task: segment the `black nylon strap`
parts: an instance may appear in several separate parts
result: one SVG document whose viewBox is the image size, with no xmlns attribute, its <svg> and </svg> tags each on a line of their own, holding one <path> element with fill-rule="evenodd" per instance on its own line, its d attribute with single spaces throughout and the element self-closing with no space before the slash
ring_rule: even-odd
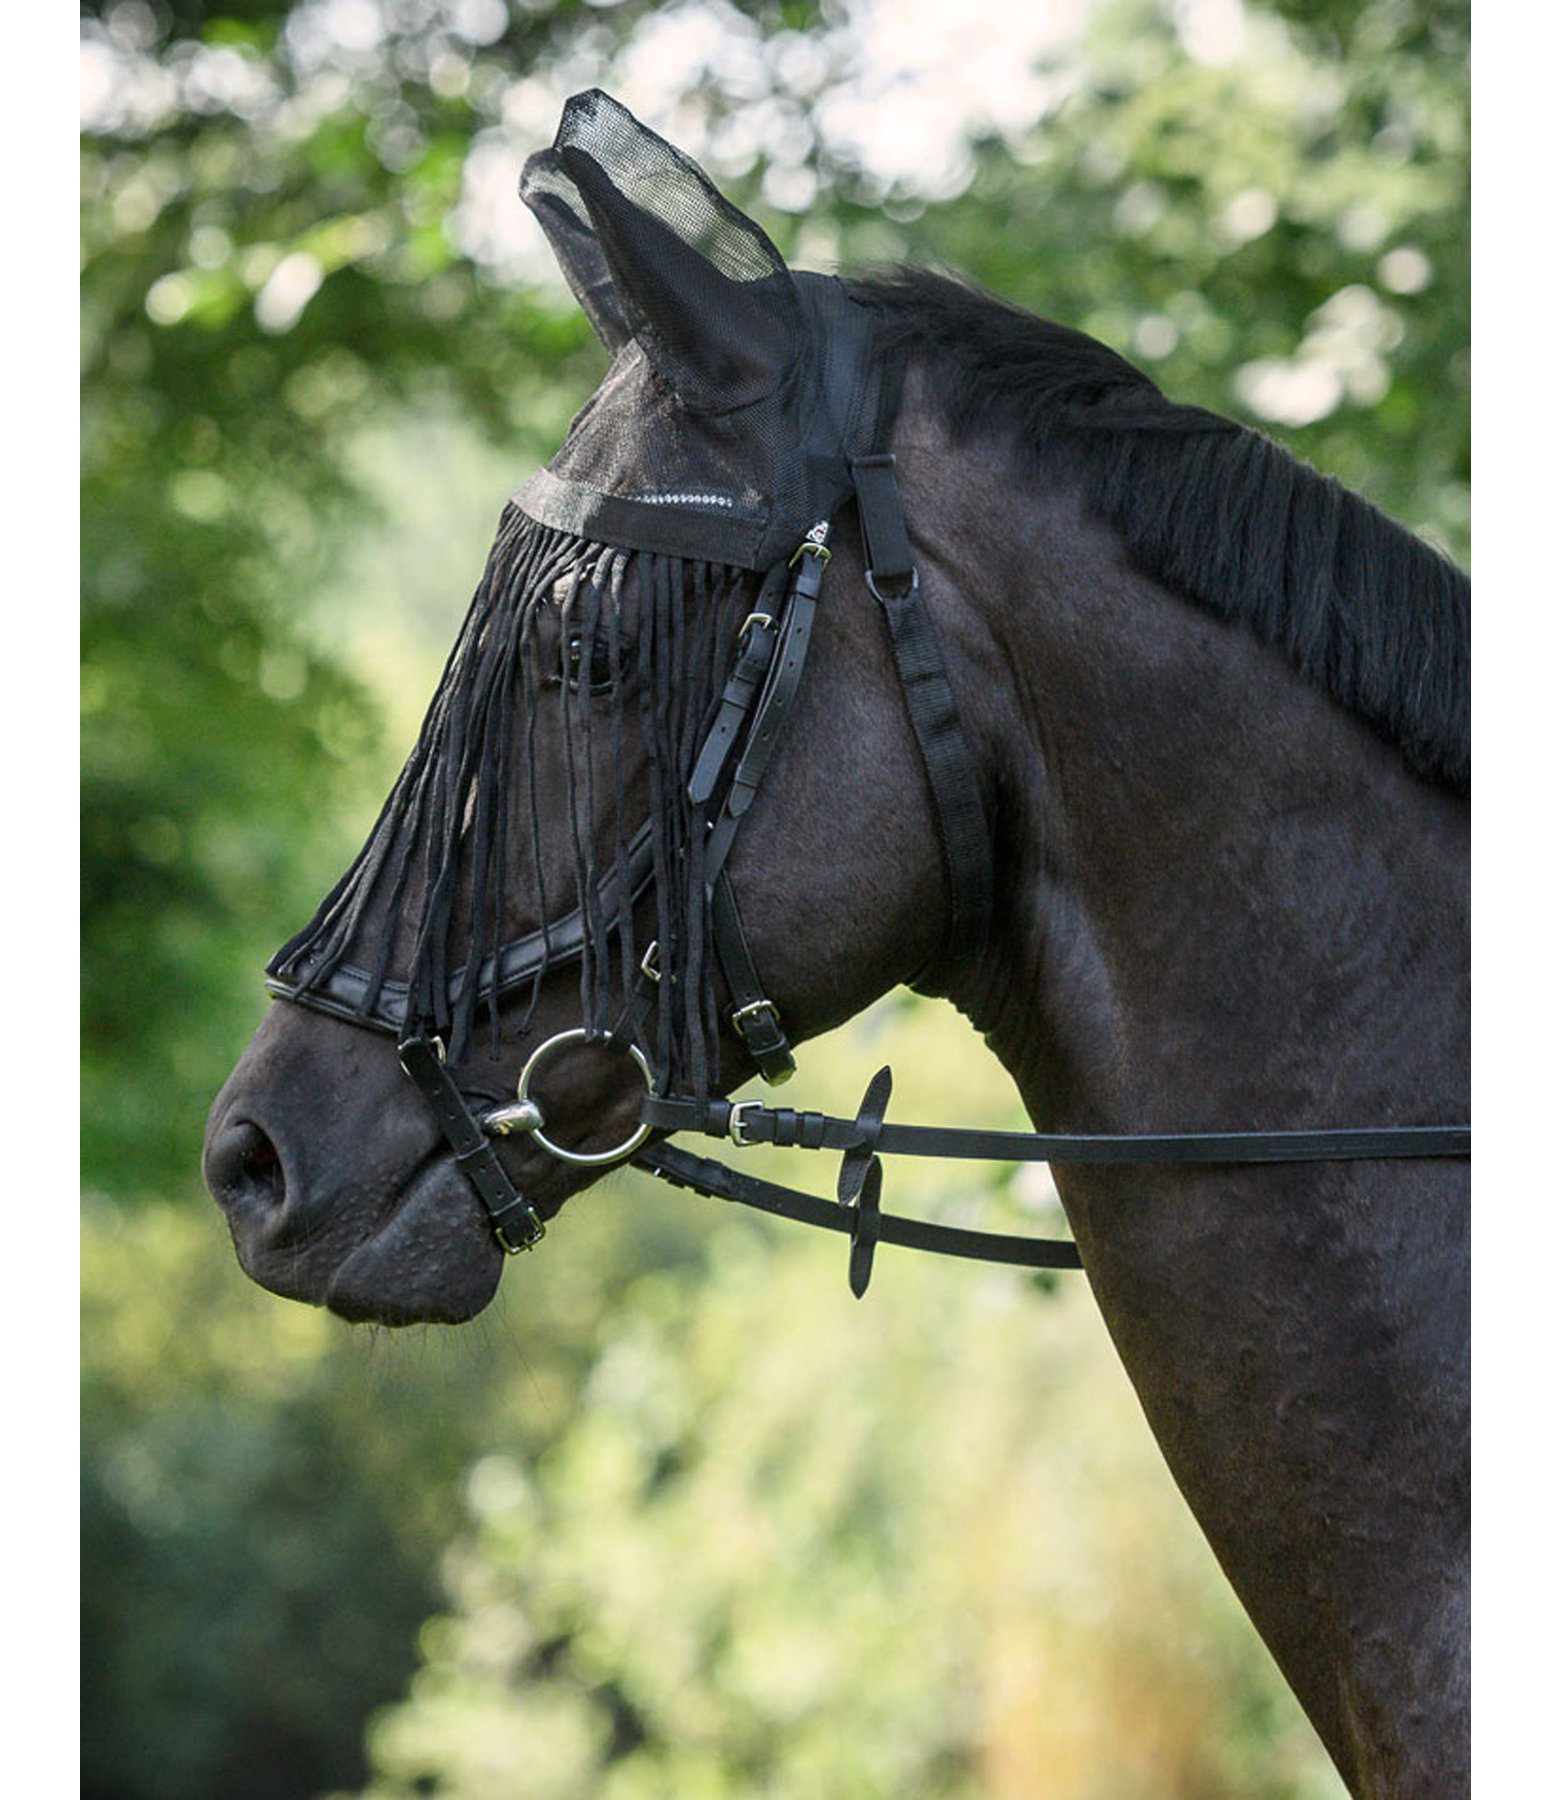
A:
<svg viewBox="0 0 1550 1800">
<path fill-rule="evenodd" d="M 856 458 L 852 466 L 867 562 L 867 581 L 883 612 L 914 732 L 922 754 L 947 867 L 950 917 L 944 957 L 949 968 L 981 953 L 990 927 L 993 899 L 993 869 L 991 837 L 972 756 L 947 673 L 937 632 L 919 591 L 891 454 Z M 943 971 L 935 970 L 927 982 L 915 981 L 924 991 L 940 991 Z M 878 583 L 908 580 L 904 590 L 890 593 Z"/>
<path fill-rule="evenodd" d="M 854 458 L 850 467 L 857 497 L 867 571 L 875 583 L 914 582 L 916 573 L 894 472 L 895 459 L 889 452 Z"/>
<path fill-rule="evenodd" d="M 1244 1164 L 1401 1158 L 1466 1157 L 1471 1153 L 1468 1125 L 1186 1134 L 1087 1134 L 1025 1133 L 882 1123 L 873 1137 L 853 1118 L 712 1099 L 705 1104 L 669 1096 L 648 1096 L 642 1106 L 641 1119 L 665 1131 L 692 1130 L 716 1137 L 733 1137 L 739 1143 L 847 1151 L 863 1145 L 875 1152 L 979 1160 L 1127 1164 Z"/>
<path fill-rule="evenodd" d="M 631 1163 L 675 1186 L 686 1187 L 705 1196 L 736 1202 L 779 1216 L 794 1219 L 854 1237 L 859 1209 L 751 1177 L 672 1145 L 659 1142 L 637 1152 Z M 877 1241 L 930 1252 L 1025 1267 L 1079 1269 L 1082 1261 L 1075 1245 L 1063 1240 L 1018 1237 L 946 1226 L 878 1211 L 874 1214 Z"/>
<path fill-rule="evenodd" d="M 489 1214 L 498 1241 L 510 1253 L 532 1248 L 545 1234 L 544 1222 L 535 1209 L 517 1193 L 499 1160 L 493 1145 L 470 1111 L 442 1061 L 437 1047 L 426 1039 L 409 1039 L 398 1046 L 401 1064 L 427 1100 L 453 1152 L 455 1162 L 471 1182 Z"/>
</svg>

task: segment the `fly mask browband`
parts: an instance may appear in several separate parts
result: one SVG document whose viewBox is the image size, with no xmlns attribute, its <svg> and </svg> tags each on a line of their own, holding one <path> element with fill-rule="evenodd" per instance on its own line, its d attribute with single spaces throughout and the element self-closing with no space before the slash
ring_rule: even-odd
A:
<svg viewBox="0 0 1550 1800">
<path fill-rule="evenodd" d="M 734 894 L 729 859 L 799 693 L 827 563 L 830 519 L 854 499 L 861 527 L 866 585 L 880 609 L 926 780 L 945 868 L 949 912 L 940 952 L 910 985 L 935 993 L 988 941 L 993 901 L 992 837 L 974 761 L 913 561 L 891 455 L 881 448 L 891 409 L 869 357 L 870 320 L 837 279 L 791 275 L 760 230 L 730 207 L 696 167 L 596 92 L 570 101 L 554 149 L 530 160 L 522 191 L 548 233 L 574 291 L 617 361 L 603 395 L 647 414 L 636 441 L 681 437 L 685 417 L 712 447 L 641 494 L 602 409 L 581 414 L 561 455 L 518 494 L 517 507 L 544 526 L 626 549 L 716 558 L 763 575 L 686 784 L 690 817 L 703 820 L 702 897 L 710 944 L 729 997 L 728 1018 L 767 1083 L 782 1083 L 795 1068 L 778 1010 L 763 987 Z M 300 934 L 270 963 L 269 986 L 279 996 L 395 1035 L 403 1066 L 429 1104 L 506 1251 L 531 1248 L 551 1214 L 519 1194 L 498 1157 L 496 1139 L 523 1134 L 564 1163 L 597 1167 L 629 1162 L 677 1186 L 842 1232 L 851 1238 L 850 1286 L 864 1292 L 878 1241 L 1030 1267 L 1080 1267 L 1072 1243 L 963 1230 L 881 1212 L 882 1153 L 1058 1163 L 1235 1164 L 1469 1155 L 1468 1126 L 1111 1136 L 972 1131 L 884 1124 L 892 1076 L 879 1070 L 852 1119 L 715 1098 L 697 1081 L 690 1092 L 661 1092 L 642 1030 L 670 944 L 647 949 L 613 1027 L 573 1027 L 547 1038 L 527 1057 L 511 1100 L 477 1114 L 455 1081 L 440 1036 L 418 1026 L 413 986 L 337 959 L 309 974 Z M 490 1006 L 618 932 L 658 871 L 650 827 L 640 829 L 592 902 L 468 964 L 445 984 L 448 1001 Z M 612 1149 L 582 1152 L 555 1141 L 532 1089 L 537 1068 L 558 1049 L 583 1040 L 630 1056 L 645 1086 L 635 1129 Z M 836 1202 L 751 1177 L 665 1142 L 648 1139 L 683 1130 L 756 1143 L 842 1150 Z M 678 271 L 664 294 L 656 264 Z"/>
</svg>

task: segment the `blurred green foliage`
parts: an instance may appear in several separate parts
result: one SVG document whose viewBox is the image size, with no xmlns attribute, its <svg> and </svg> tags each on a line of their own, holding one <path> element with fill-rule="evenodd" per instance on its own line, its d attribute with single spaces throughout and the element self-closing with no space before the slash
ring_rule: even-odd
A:
<svg viewBox="0 0 1550 1800">
<path fill-rule="evenodd" d="M 478 1794 L 513 1800 L 806 1800 L 807 1796 L 1135 1795 L 1196 1800 L 1316 1791 L 1320 1760 L 1267 1659 L 1255 1654 L 1233 1599 L 1144 1442 L 1125 1428 L 1130 1396 L 1091 1310 L 1073 1295 L 1061 1331 L 1028 1330 L 1027 1280 L 890 1258 L 873 1305 L 854 1306 L 832 1246 L 801 1239 L 773 1258 L 764 1233 L 726 1228 L 702 1284 L 667 1275 L 636 1284 L 605 1323 L 573 1426 L 536 1461 L 504 1451 L 478 1461 L 467 1480 L 472 1523 L 445 1558 L 452 1610 L 421 1632 L 422 1666 L 405 1701 L 373 1722 L 371 1800 Z"/>
<path fill-rule="evenodd" d="M 845 0 L 662 8 L 639 0 L 118 0 L 84 6 L 82 552 L 85 1786 L 94 1800 L 310 1796 L 805 1793 L 1323 1795 L 1333 1778 L 1174 1497 L 1079 1282 L 1046 1305 L 1022 1283 L 888 1257 L 863 1309 L 849 1301 L 835 1247 L 726 1222 L 621 1176 L 571 1212 L 486 1318 L 460 1333 L 373 1339 L 248 1288 L 196 1180 L 202 1113 L 263 1007 L 257 971 L 347 859 L 400 760 L 508 489 L 555 444 L 604 361 L 552 274 L 504 248 L 470 196 L 513 199 L 519 157 L 551 132 L 563 93 L 597 80 L 697 147 L 715 176 L 810 267 L 932 260 L 1115 344 L 1175 394 L 1261 424 L 1463 558 L 1468 546 L 1468 9 L 1458 0 L 1284 0 L 1247 7 L 1111 0 L 1041 68 L 1048 108 L 1026 128 L 979 126 L 964 158 L 918 178 L 878 173 L 826 103 L 866 89 L 876 44 Z M 1018 1122 L 1009 1084 L 943 1009 L 894 1000 L 803 1060 L 812 1093 L 850 1093 L 892 1056 L 902 1116 Z M 900 1204 L 1008 1226 L 1044 1197 L 996 1171 L 962 1171 L 950 1193 L 889 1170 Z M 917 96 L 905 86 L 882 111 L 907 137 Z"/>
<path fill-rule="evenodd" d="M 1467 10 L 1460 6 L 1382 5 L 1332 9 L 1322 28 L 1288 28 L 1285 18 L 1309 19 L 1321 9 L 1301 4 L 1247 17 L 1243 58 L 1217 66 L 1193 61 L 1160 29 L 1152 0 L 1124 0 L 1099 12 L 1079 89 L 1022 143 L 986 145 L 971 189 L 950 206 L 931 209 L 909 228 L 910 255 L 930 254 L 1033 310 L 1082 327 L 1145 367 L 1169 394 L 1262 426 L 1460 559 L 1468 548 L 1468 413 Z"/>
<path fill-rule="evenodd" d="M 358 1333 L 248 1286 L 204 1220 L 173 1204 L 88 1208 L 84 1246 L 87 1795 L 96 1796 L 465 1795 L 497 1800 L 578 1795 L 906 1794 L 1332 1800 L 1339 1783 L 1195 1530 L 1150 1439 L 1085 1289 L 884 1250 L 864 1307 L 849 1296 L 843 1243 L 760 1220 L 711 1222 L 702 1203 L 621 1174 L 566 1210 L 537 1257 L 510 1265 L 499 1305 L 461 1333 Z M 940 1004 L 889 999 L 802 1057 L 813 1093 L 855 1093 L 882 1054 L 896 1056 L 900 1114 L 1016 1119 L 1016 1094 L 962 1021 Z M 1057 1229 L 1046 1176 L 900 1167 L 888 1173 L 892 1206 L 1006 1229 Z M 821 1179 L 783 1152 L 779 1179 Z"/>
<path fill-rule="evenodd" d="M 366 1779 L 361 1727 L 373 1708 L 399 1695 L 414 1666 L 417 1627 L 440 1601 L 439 1559 L 463 1518 L 462 1489 L 468 1463 L 495 1447 L 540 1447 L 571 1415 L 611 1299 L 645 1268 L 685 1264 L 697 1253 L 690 1222 L 662 1207 L 628 1234 L 605 1212 L 577 1215 L 538 1278 L 509 1280 L 503 1306 L 458 1334 L 348 1332 L 320 1312 L 280 1304 L 242 1278 L 214 1218 L 169 1201 L 129 1208 L 93 1200 L 84 1213 L 82 1342 L 83 1794 L 163 1800 L 280 1800 Z"/>
</svg>

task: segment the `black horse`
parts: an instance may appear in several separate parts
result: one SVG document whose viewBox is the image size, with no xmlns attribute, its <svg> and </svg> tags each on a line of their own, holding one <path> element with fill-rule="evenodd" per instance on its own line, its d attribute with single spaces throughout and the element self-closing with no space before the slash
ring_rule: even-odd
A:
<svg viewBox="0 0 1550 1800">
<path fill-rule="evenodd" d="M 1114 1133 L 1418 1126 L 1467 1118 L 1468 584 L 1453 566 L 1355 497 L 1243 427 L 1173 403 L 1105 347 L 932 274 L 847 281 L 796 275 L 699 172 L 599 94 L 572 101 L 555 148 L 530 163 L 524 187 L 615 364 L 556 459 L 513 502 L 417 747 L 358 863 L 270 967 L 279 999 L 211 1110 L 205 1170 L 251 1276 L 355 1320 L 464 1320 L 489 1302 L 507 1250 L 531 1242 L 564 1201 L 669 1121 L 728 1120 L 722 1096 L 901 981 L 948 994 L 985 1036 L 1046 1132 Z M 1099 1305 L 1171 1469 L 1229 1577 L 1355 1793 L 1456 1796 L 1467 1788 L 1468 1244 L 1466 1166 L 1380 1155 L 1363 1160 L 1056 1165 L 1056 1180 Z M 872 1094 L 847 1202 L 873 1206 L 881 1094 Z"/>
</svg>

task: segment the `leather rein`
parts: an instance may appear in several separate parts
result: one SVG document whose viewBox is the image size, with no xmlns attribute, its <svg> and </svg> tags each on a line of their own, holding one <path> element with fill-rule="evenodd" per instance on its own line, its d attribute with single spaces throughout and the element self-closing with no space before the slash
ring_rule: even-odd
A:
<svg viewBox="0 0 1550 1800">
<path fill-rule="evenodd" d="M 885 1067 L 873 1077 L 854 1117 L 655 1092 L 650 1063 L 636 1039 L 634 1004 L 615 1032 L 562 1031 L 538 1046 L 520 1072 L 515 1099 L 476 1116 L 446 1066 L 439 1039 L 402 1037 L 399 1058 L 437 1118 L 457 1163 L 481 1198 L 500 1246 L 512 1254 L 534 1247 L 557 1207 L 542 1209 L 518 1193 L 499 1159 L 494 1139 L 525 1133 L 561 1161 L 602 1167 L 628 1162 L 674 1186 L 841 1233 L 851 1239 L 850 1286 L 858 1297 L 866 1290 L 878 1242 L 1034 1269 L 1078 1269 L 1082 1259 L 1071 1241 L 963 1229 L 886 1213 L 880 1208 L 883 1154 L 1051 1163 L 1218 1165 L 1470 1156 L 1468 1125 L 1183 1134 L 1052 1134 L 928 1127 L 883 1122 L 893 1080 Z M 713 945 L 731 996 L 730 1019 L 768 1084 L 783 1083 L 796 1068 L 777 1009 L 764 993 L 736 904 L 726 864 L 740 825 L 755 797 L 798 691 L 829 556 L 827 520 L 815 525 L 789 562 L 770 571 L 740 632 L 740 649 L 689 780 L 690 799 L 707 805 L 732 769 L 707 842 L 706 871 Z M 948 875 L 949 922 L 931 985 L 984 942 L 990 923 L 993 889 L 990 827 L 935 628 L 921 596 L 890 454 L 854 458 L 850 470 L 862 528 L 867 586 L 879 604 L 926 773 Z M 635 1131 L 614 1149 L 586 1153 L 568 1149 L 546 1136 L 542 1109 L 529 1093 L 535 1070 L 553 1050 L 572 1040 L 601 1044 L 632 1057 L 646 1085 Z M 685 1129 L 745 1146 L 761 1144 L 842 1151 L 837 1198 L 832 1201 L 758 1178 L 651 1137 Z M 580 953 L 586 925 L 579 912 L 496 953 L 468 977 L 499 994 Z M 405 1019 L 404 995 L 389 982 L 369 1018 L 359 1010 L 364 973 L 345 965 L 306 989 L 270 978 L 272 992 L 318 1009 L 400 1034 Z M 605 893 L 605 917 L 633 904 L 650 884 L 651 846 L 643 829 L 626 855 L 629 893 Z M 653 945 L 642 960 L 635 996 L 645 998 L 654 979 Z"/>
</svg>

